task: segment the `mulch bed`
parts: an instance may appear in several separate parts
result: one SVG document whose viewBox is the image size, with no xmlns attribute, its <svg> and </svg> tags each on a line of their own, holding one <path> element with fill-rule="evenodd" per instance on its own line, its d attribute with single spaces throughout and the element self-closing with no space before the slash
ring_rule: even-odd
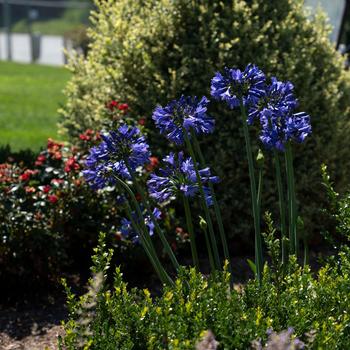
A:
<svg viewBox="0 0 350 350">
<path fill-rule="evenodd" d="M 63 334 L 63 329 L 61 325 L 61 320 L 66 319 L 67 315 L 64 300 L 61 300 L 52 305 L 47 305 L 25 306 L 20 309 L 16 308 L 0 309 L 0 350 L 52 350 L 57 349 L 57 337 Z"/>
</svg>

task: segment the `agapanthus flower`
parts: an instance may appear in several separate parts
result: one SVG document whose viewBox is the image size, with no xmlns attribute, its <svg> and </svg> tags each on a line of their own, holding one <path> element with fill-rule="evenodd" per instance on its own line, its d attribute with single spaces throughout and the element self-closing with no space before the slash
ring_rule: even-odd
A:
<svg viewBox="0 0 350 350">
<path fill-rule="evenodd" d="M 294 114 L 290 112 L 286 114 L 278 110 L 265 109 L 260 112 L 260 121 L 262 128 L 260 136 L 260 139 L 265 146 L 270 149 L 276 149 L 281 151 L 285 151 L 285 144 L 290 141 L 294 141 L 300 143 L 302 143 L 311 132 L 310 117 L 305 112 L 295 113 Z"/>
<path fill-rule="evenodd" d="M 150 196 L 160 203 L 164 203 L 173 199 L 179 194 L 182 194 L 188 197 L 193 197 L 201 192 L 197 179 L 193 161 L 191 158 L 184 158 L 183 152 L 179 152 L 176 156 L 173 152 L 163 159 L 166 164 L 166 168 L 160 168 L 160 175 L 152 174 L 150 180 L 147 181 Z M 209 168 L 199 169 L 199 173 L 205 194 L 206 200 L 208 205 L 212 205 L 212 198 L 210 190 L 207 185 L 210 183 L 217 183 L 219 180 L 217 176 L 212 176 Z"/>
<path fill-rule="evenodd" d="M 279 81 L 274 77 L 272 77 L 270 85 L 266 87 L 266 93 L 254 104 L 250 106 L 247 120 L 249 125 L 253 124 L 254 120 L 259 118 L 260 112 L 264 109 L 270 109 L 274 111 L 278 111 L 280 115 L 281 114 L 288 114 L 292 111 L 298 106 L 298 102 L 294 95 L 294 87 L 292 83 L 288 81 L 285 82 Z"/>
<path fill-rule="evenodd" d="M 107 185 L 116 183 L 112 175 L 125 179 L 129 179 L 132 177 L 128 170 L 135 171 L 137 167 L 142 166 L 149 161 L 150 154 L 148 145 L 143 136 L 141 136 L 138 128 L 122 124 L 116 131 L 112 131 L 105 135 L 100 135 L 103 141 L 97 146 L 91 148 L 90 153 L 86 160 L 86 170 L 82 171 L 85 178 L 93 188 L 98 189 L 103 188 Z"/>
<path fill-rule="evenodd" d="M 162 134 L 163 134 L 171 141 L 179 145 L 184 143 L 183 129 L 189 132 L 192 128 L 196 134 L 205 134 L 212 133 L 214 129 L 214 119 L 207 114 L 207 106 L 209 101 L 206 97 L 202 97 L 200 101 L 197 97 L 189 97 L 181 96 L 180 100 L 173 100 L 166 107 L 158 106 L 153 113 L 152 118 Z"/>
<path fill-rule="evenodd" d="M 233 69 L 225 68 L 223 74 L 217 72 L 211 82 L 211 95 L 218 100 L 226 101 L 230 108 L 235 108 L 240 106 L 241 102 L 247 107 L 256 104 L 265 93 L 265 75 L 256 65 L 248 64 L 243 72 L 239 69 Z"/>
<path fill-rule="evenodd" d="M 131 221 L 125 218 L 124 217 L 121 221 L 121 226 L 120 231 L 124 239 L 130 240 L 134 243 L 138 243 L 140 238 L 139 236 L 139 232 L 136 232 L 133 227 Z M 149 231 L 149 235 L 151 236 L 155 233 L 154 232 L 155 225 L 151 217 L 151 215 L 145 215 L 144 218 L 144 222 Z M 152 214 L 153 212 L 153 215 L 156 220 L 160 220 L 161 218 L 161 212 L 158 208 L 154 208 Z M 140 225 L 140 221 L 138 217 L 134 211 L 132 215 L 134 222 L 138 225 Z"/>
</svg>

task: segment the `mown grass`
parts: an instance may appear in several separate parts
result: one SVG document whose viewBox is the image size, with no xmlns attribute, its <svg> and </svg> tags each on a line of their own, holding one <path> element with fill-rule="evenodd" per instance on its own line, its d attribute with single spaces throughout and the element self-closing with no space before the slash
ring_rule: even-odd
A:
<svg viewBox="0 0 350 350">
<path fill-rule="evenodd" d="M 60 17 L 52 19 L 45 20 L 41 19 L 35 21 L 31 24 L 31 28 L 32 32 L 41 34 L 46 35 L 64 35 L 68 32 L 75 30 L 83 25 L 87 25 L 88 21 L 89 13 L 91 8 L 87 7 L 85 8 L 70 8 L 66 9 Z M 27 19 L 22 19 L 14 24 L 12 28 L 13 32 L 21 33 L 25 33 L 29 31 Z"/>
<path fill-rule="evenodd" d="M 62 91 L 69 77 L 69 73 L 65 68 L 34 65 L 28 65 L 4 62 L 0 62 L 0 145 L 4 145 L 9 144 L 13 150 L 17 151 L 21 149 L 29 148 L 33 150 L 37 150 L 44 146 L 48 137 L 57 138 L 58 106 L 64 102 L 64 97 Z"/>
</svg>

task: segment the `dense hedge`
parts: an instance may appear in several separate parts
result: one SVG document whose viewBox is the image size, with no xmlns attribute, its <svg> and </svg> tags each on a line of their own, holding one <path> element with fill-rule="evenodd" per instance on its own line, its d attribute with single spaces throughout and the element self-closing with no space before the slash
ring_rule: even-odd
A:
<svg viewBox="0 0 350 350">
<path fill-rule="evenodd" d="M 66 89 L 67 103 L 62 109 L 62 126 L 72 137 L 89 127 L 98 128 L 103 124 L 105 102 L 112 98 L 127 101 L 132 108 L 135 118 L 146 117 L 146 126 L 151 126 L 150 114 L 158 103 L 163 104 L 181 94 L 209 95 L 209 82 L 215 71 L 227 66 L 244 67 L 249 61 L 257 64 L 267 75 L 292 80 L 295 85 L 296 95 L 300 97 L 300 108 L 312 116 L 313 136 L 297 155 L 296 163 L 302 213 L 308 230 L 315 230 L 320 220 L 317 208 L 323 199 L 319 189 L 320 162 L 327 162 L 339 185 L 350 167 L 345 146 L 350 142 L 345 121 L 350 115 L 348 103 L 350 96 L 350 83 L 349 74 L 343 70 L 343 61 L 328 39 L 329 29 L 321 15 L 311 19 L 304 12 L 303 1 L 287 0 L 234 0 L 222 2 L 177 0 L 173 1 L 161 0 L 131 2 L 127 0 L 97 1 L 98 11 L 92 15 L 93 26 L 89 33 L 91 41 L 91 49 L 86 59 L 78 56 L 71 57 L 70 66 L 73 76 Z M 217 122 L 216 132 L 208 142 L 207 155 L 223 180 L 219 197 L 223 201 L 226 225 L 235 233 L 246 233 L 251 223 L 247 167 L 245 162 L 239 120 L 236 115 L 215 104 L 211 108 Z M 266 175 L 266 189 L 272 188 L 273 174 Z M 271 193 L 266 190 L 265 205 L 273 203 Z M 155 141 L 162 147 L 156 136 Z"/>
<path fill-rule="evenodd" d="M 105 281 L 112 253 L 105 250 L 102 236 L 94 258 L 93 272 L 97 274 L 90 282 L 89 292 L 78 299 L 68 289 L 68 300 L 69 318 L 65 325 L 65 335 L 61 340 L 59 349 L 178 349 L 194 349 L 194 345 L 208 329 L 212 331 L 220 345 L 218 349 L 249 349 L 252 341 L 259 338 L 265 342 L 269 330 L 280 331 L 292 326 L 300 340 L 290 347 L 290 337 L 280 337 L 279 346 L 271 344 L 264 349 L 346 349 L 350 341 L 349 322 L 349 311 L 350 265 L 348 248 L 343 248 L 339 254 L 314 277 L 308 268 L 300 268 L 292 261 L 288 275 L 283 276 L 282 270 L 265 267 L 264 277 L 261 285 L 255 281 L 251 281 L 244 286 L 238 285 L 234 289 L 230 285 L 230 277 L 227 272 L 212 274 L 208 279 L 193 269 L 183 269 L 173 287 L 165 287 L 160 296 L 153 298 L 148 290 L 130 289 L 124 281 L 120 269 L 116 270 L 112 286 L 108 286 Z M 196 349 L 217 349 L 204 346 Z M 301 347 L 301 340 L 306 347 Z"/>
</svg>

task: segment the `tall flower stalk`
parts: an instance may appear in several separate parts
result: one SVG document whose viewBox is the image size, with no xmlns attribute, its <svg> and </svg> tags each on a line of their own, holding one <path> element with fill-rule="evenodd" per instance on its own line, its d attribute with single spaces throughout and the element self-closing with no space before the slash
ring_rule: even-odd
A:
<svg viewBox="0 0 350 350">
<path fill-rule="evenodd" d="M 199 187 L 203 210 L 204 210 L 205 214 L 206 221 L 208 225 L 209 233 L 213 252 L 216 269 L 220 269 L 221 267 L 220 258 L 216 240 L 214 229 L 209 209 L 208 201 L 206 199 L 207 195 L 205 194 L 203 186 L 199 172 L 196 157 L 193 148 L 188 135 L 184 133 L 185 142 L 191 156 L 193 160 L 196 177 Z M 212 193 L 210 193 L 210 197 L 212 201 Z"/>
<path fill-rule="evenodd" d="M 160 227 L 150 207 L 150 205 L 143 189 L 142 186 L 139 185 L 137 177 L 136 177 L 134 172 L 131 170 L 129 166 L 128 167 L 129 171 L 130 171 L 133 182 L 135 185 L 137 190 L 141 197 L 142 202 L 144 203 L 154 225 L 157 233 L 160 238 L 164 248 L 172 263 L 176 270 L 178 270 L 180 266 L 167 240 L 163 231 Z"/>
<path fill-rule="evenodd" d="M 114 177 L 117 183 L 119 188 L 124 188 L 124 189 L 130 197 L 131 200 L 134 205 L 137 215 L 139 226 L 136 222 L 133 216 L 131 208 L 128 202 L 126 200 L 126 209 L 128 217 L 134 230 L 139 233 L 141 243 L 151 263 L 158 275 L 163 284 L 173 284 L 172 280 L 163 267 L 158 257 L 153 245 L 141 210 L 132 190 L 130 188 L 124 181 L 117 177 Z"/>
<path fill-rule="evenodd" d="M 274 149 L 274 158 L 276 177 L 277 186 L 279 201 L 280 219 L 281 241 L 281 255 L 283 266 L 286 266 L 288 259 L 287 232 L 286 223 L 285 202 L 285 198 L 284 194 L 282 178 L 280 161 L 280 157 L 278 151 Z"/>
<path fill-rule="evenodd" d="M 288 197 L 289 225 L 289 233 L 290 249 L 291 253 L 296 255 L 298 258 L 299 250 L 299 243 L 297 231 L 297 211 L 295 189 L 294 171 L 293 162 L 293 158 L 291 146 L 289 142 L 286 148 L 285 157 L 287 178 L 288 184 Z"/>
<path fill-rule="evenodd" d="M 204 189 L 197 163 L 197 156 L 199 157 L 201 167 L 205 167 L 205 161 L 198 144 L 196 135 L 212 133 L 214 129 L 214 121 L 207 113 L 207 109 L 208 99 L 203 96 L 200 100 L 195 97 L 186 97 L 182 96 L 179 100 L 174 100 L 164 107 L 158 106 L 155 110 L 152 117 L 160 131 L 163 134 L 172 142 L 179 146 L 185 145 L 193 161 L 193 165 L 198 184 L 198 188 L 202 199 L 202 207 L 204 211 L 210 238 L 211 245 L 211 249 L 214 259 L 216 268 L 220 269 L 220 257 L 217 245 L 215 233 L 207 199 L 207 194 Z M 219 230 L 225 258 L 230 262 L 228 248 L 220 212 L 212 184 L 210 181 L 208 187 L 211 203 L 214 207 L 216 218 L 219 226 Z"/>
<path fill-rule="evenodd" d="M 86 168 L 83 172 L 83 174 L 89 184 L 96 189 L 102 189 L 109 185 L 115 185 L 126 192 L 132 203 L 138 219 L 136 223 L 128 206 L 127 209 L 129 219 L 134 229 L 139 231 L 141 242 L 150 260 L 158 275 L 163 283 L 172 283 L 171 279 L 166 272 L 159 260 L 155 250 L 141 210 L 133 192 L 126 182 L 127 181 L 133 180 L 135 185 L 139 186 L 135 177 L 136 168 L 144 166 L 149 160 L 150 154 L 149 147 L 144 138 L 140 133 L 139 129 L 123 124 L 116 131 L 112 131 L 108 134 L 102 135 L 103 140 L 98 146 L 91 148 L 90 153 L 86 161 Z M 145 205 L 153 223 L 157 227 L 157 223 L 154 216 L 146 200 Z"/>
<path fill-rule="evenodd" d="M 199 169 L 197 165 L 191 157 L 185 159 L 182 151 L 177 154 L 171 153 L 163 159 L 166 167 L 159 169 L 159 175 L 155 174 L 151 174 L 150 178 L 147 183 L 149 192 L 151 197 L 161 204 L 166 203 L 179 196 L 187 197 L 184 203 L 188 227 L 189 230 L 193 229 L 191 224 L 192 220 L 189 212 L 190 206 L 189 208 L 188 198 L 198 197 L 199 196 L 204 198 L 205 208 L 212 203 L 212 197 L 207 184 L 219 182 L 217 176 L 212 176 L 209 168 Z M 197 259 L 196 254 L 197 250 L 194 248 L 195 240 L 194 232 L 190 232 L 191 247 L 194 261 Z"/>
<path fill-rule="evenodd" d="M 245 108 L 242 101 L 240 106 L 241 110 L 242 122 L 245 141 L 246 152 L 248 163 L 250 182 L 251 195 L 253 216 L 255 233 L 255 260 L 256 272 L 258 280 L 261 281 L 262 276 L 263 262 L 262 239 L 260 229 L 260 206 L 258 203 L 257 189 L 256 185 L 255 172 L 252 153 L 250 137 L 247 122 L 247 117 Z"/>
<path fill-rule="evenodd" d="M 193 223 L 192 216 L 190 208 L 189 201 L 187 196 L 183 195 L 183 200 L 185 212 L 187 229 L 189 233 L 191 250 L 193 262 L 194 266 L 199 270 L 199 262 L 197 249 L 196 244 L 196 240 L 194 231 L 193 227 Z"/>
<path fill-rule="evenodd" d="M 224 74 L 216 73 L 211 83 L 211 93 L 213 97 L 219 100 L 225 101 L 231 109 L 239 108 L 241 113 L 243 131 L 244 135 L 246 152 L 248 163 L 250 182 L 251 196 L 255 235 L 255 262 L 257 279 L 261 282 L 263 265 L 263 258 L 262 241 L 260 229 L 260 206 L 258 202 L 255 171 L 250 137 L 248 127 L 249 120 L 247 114 L 247 108 L 252 105 L 256 104 L 265 93 L 265 76 L 255 65 L 248 65 L 244 71 L 237 69 L 225 69 Z"/>
<path fill-rule="evenodd" d="M 219 227 L 219 231 L 222 245 L 225 259 L 227 260 L 229 264 L 228 267 L 231 274 L 232 274 L 232 268 L 228 245 L 222 219 L 220 208 L 218 202 L 216 198 L 214 187 L 211 182 L 210 184 L 209 182 L 209 188 L 211 192 L 212 196 L 213 204 L 215 212 L 216 219 Z M 199 158 L 200 164 L 201 166 L 205 166 L 205 160 L 195 133 L 194 133 L 192 129 L 191 134 L 191 136 L 194 146 L 195 151 Z"/>
<path fill-rule="evenodd" d="M 310 118 L 305 112 L 293 113 L 298 105 L 298 102 L 294 95 L 294 87 L 292 83 L 288 82 L 282 82 L 273 77 L 270 85 L 266 86 L 265 94 L 263 94 L 257 102 L 249 107 L 249 116 L 248 121 L 251 125 L 255 119 L 259 120 L 261 128 L 260 139 L 267 149 L 272 150 L 274 155 L 277 185 L 279 197 L 282 245 L 282 260 L 285 266 L 287 264 L 288 256 L 286 240 L 287 233 L 286 224 L 283 188 L 279 155 L 280 152 L 284 152 L 286 169 L 288 193 L 288 213 L 289 235 L 289 254 L 295 254 L 297 258 L 299 254 L 299 242 L 297 228 L 297 209 L 292 148 L 292 142 L 302 143 L 311 132 Z"/>
</svg>

